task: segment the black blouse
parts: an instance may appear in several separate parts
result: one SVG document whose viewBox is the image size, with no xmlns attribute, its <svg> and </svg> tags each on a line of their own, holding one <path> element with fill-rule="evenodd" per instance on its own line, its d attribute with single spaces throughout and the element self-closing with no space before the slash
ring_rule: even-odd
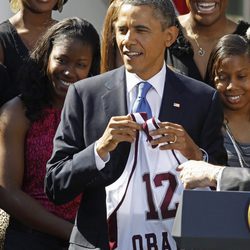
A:
<svg viewBox="0 0 250 250">
<path fill-rule="evenodd" d="M 176 25 L 179 26 L 180 30 L 179 29 L 179 34 L 176 41 L 166 52 L 166 57 L 167 63 L 168 65 L 173 67 L 180 73 L 196 79 L 204 82 L 208 84 L 209 84 L 209 78 L 208 73 L 207 71 L 205 79 L 202 79 L 200 72 L 193 59 L 194 53 L 192 46 L 189 41 L 185 38 L 179 24 Z M 237 26 L 236 31 L 232 34 L 236 34 L 240 35 L 245 36 L 247 30 L 250 25 L 246 22 L 242 21 L 240 21 Z"/>
<path fill-rule="evenodd" d="M 6 67 L 9 78 L 9 82 L 6 86 L 7 88 L 4 94 L 4 98 L 0 92 L 0 97 L 6 101 L 14 97 L 20 93 L 19 88 L 18 74 L 20 67 L 24 64 L 25 60 L 29 57 L 29 52 L 27 48 L 21 39 L 16 30 L 14 26 L 7 20 L 0 24 L 0 42 L 2 47 L 4 51 L 4 63 L 3 63 Z"/>
</svg>

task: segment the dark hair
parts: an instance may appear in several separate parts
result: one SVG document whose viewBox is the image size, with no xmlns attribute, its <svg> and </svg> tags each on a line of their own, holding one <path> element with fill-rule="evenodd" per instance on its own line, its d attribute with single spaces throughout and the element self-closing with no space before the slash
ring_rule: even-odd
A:
<svg viewBox="0 0 250 250">
<path fill-rule="evenodd" d="M 151 6 L 154 10 L 154 13 L 156 17 L 160 20 L 162 24 L 162 28 L 165 29 L 168 27 L 173 26 L 176 24 L 176 15 L 175 10 L 171 1 L 169 0 L 123 0 L 123 4 L 128 4 L 137 6 L 140 5 L 147 5 Z"/>
<path fill-rule="evenodd" d="M 65 19 L 57 23 L 50 28 L 38 42 L 29 59 L 20 73 L 21 87 L 21 98 L 26 108 L 26 116 L 32 121 L 33 121 L 41 117 L 43 108 L 46 107 L 51 106 L 54 98 L 54 89 L 47 75 L 47 69 L 49 57 L 55 43 L 63 39 L 78 39 L 83 42 L 83 44 L 92 47 L 93 59 L 88 76 L 93 76 L 99 74 L 100 68 L 100 45 L 99 36 L 93 25 L 87 21 L 76 17 Z"/>
<path fill-rule="evenodd" d="M 53 9 L 54 10 L 58 10 L 58 8 L 59 0 L 58 1 L 58 2 Z M 67 0 L 63 0 L 63 5 L 67 3 L 69 1 Z"/>
<path fill-rule="evenodd" d="M 113 0 L 110 4 L 109 8 L 108 9 L 104 20 L 101 41 L 101 73 L 103 73 L 116 68 L 117 67 L 116 63 L 117 53 L 119 53 L 117 47 L 115 38 L 114 25 L 115 21 L 117 20 L 117 16 L 119 8 L 122 2 L 122 0 Z"/>
<path fill-rule="evenodd" d="M 245 37 L 235 34 L 229 34 L 224 36 L 217 42 L 217 43 L 211 53 L 210 56 L 208 63 L 209 80 L 211 85 L 214 87 L 214 81 L 216 74 L 216 70 L 223 59 L 228 58 L 226 57 L 241 55 L 246 55 L 250 57 L 250 40 Z"/>
</svg>

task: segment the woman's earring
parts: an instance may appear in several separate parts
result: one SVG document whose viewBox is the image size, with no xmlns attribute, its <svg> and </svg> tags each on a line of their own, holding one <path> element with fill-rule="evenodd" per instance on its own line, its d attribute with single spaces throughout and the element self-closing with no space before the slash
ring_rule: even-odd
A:
<svg viewBox="0 0 250 250">
<path fill-rule="evenodd" d="M 64 0 L 58 0 L 57 7 L 59 12 L 61 13 L 63 9 Z"/>
</svg>

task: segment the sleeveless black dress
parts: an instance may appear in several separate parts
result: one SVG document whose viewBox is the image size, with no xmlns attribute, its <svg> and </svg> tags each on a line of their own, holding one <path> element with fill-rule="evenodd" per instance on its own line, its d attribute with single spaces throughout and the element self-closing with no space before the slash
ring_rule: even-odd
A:
<svg viewBox="0 0 250 250">
<path fill-rule="evenodd" d="M 18 73 L 21 66 L 22 66 L 29 56 L 29 52 L 27 48 L 21 39 L 16 30 L 14 26 L 7 20 L 0 24 L 0 43 L 3 48 L 4 52 L 4 64 L 6 67 L 9 79 L 8 85 L 5 81 L 5 91 L 0 93 L 0 99 L 6 101 L 7 101 L 14 97 L 20 93 L 19 88 Z"/>
<path fill-rule="evenodd" d="M 165 59 L 168 65 L 173 67 L 176 71 L 180 73 L 206 83 L 210 85 L 209 80 L 209 75 L 207 71 L 206 74 L 205 79 L 203 79 L 196 64 L 195 63 L 193 57 L 194 54 L 193 49 L 189 41 L 185 38 L 183 33 L 181 29 L 180 28 L 179 34 L 176 41 L 171 45 L 171 47 L 166 50 Z M 245 36 L 247 30 L 250 25 L 250 24 L 244 21 L 239 21 L 237 26 L 236 29 L 233 34 L 237 34 L 243 36 Z M 178 21 L 176 26 L 180 27 L 180 25 Z"/>
</svg>

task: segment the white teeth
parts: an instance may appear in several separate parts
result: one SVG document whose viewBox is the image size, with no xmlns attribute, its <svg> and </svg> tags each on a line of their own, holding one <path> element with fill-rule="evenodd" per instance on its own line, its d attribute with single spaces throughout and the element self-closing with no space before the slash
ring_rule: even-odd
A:
<svg viewBox="0 0 250 250">
<path fill-rule="evenodd" d="M 215 5 L 215 3 L 211 3 L 202 2 L 198 3 L 198 7 L 199 6 L 206 8 L 207 6 L 207 8 L 210 7 L 214 7 Z"/>
<path fill-rule="evenodd" d="M 129 56 L 136 56 L 141 54 L 137 52 L 136 52 L 127 52 L 125 53 Z"/>
<path fill-rule="evenodd" d="M 231 97 L 231 99 L 236 100 L 240 98 L 239 96 L 233 96 L 235 97 Z"/>
<path fill-rule="evenodd" d="M 234 101 L 236 101 L 240 99 L 240 98 L 239 94 L 238 96 L 228 96 L 228 99 Z"/>
<path fill-rule="evenodd" d="M 197 3 L 197 6 L 198 10 L 202 12 L 206 12 L 211 11 L 215 8 L 216 4 L 215 2 L 210 3 L 204 2 L 201 2 Z"/>
<path fill-rule="evenodd" d="M 71 86 L 69 85 L 73 83 L 62 81 L 61 81 L 63 85 L 68 86 L 66 87 Z"/>
</svg>

